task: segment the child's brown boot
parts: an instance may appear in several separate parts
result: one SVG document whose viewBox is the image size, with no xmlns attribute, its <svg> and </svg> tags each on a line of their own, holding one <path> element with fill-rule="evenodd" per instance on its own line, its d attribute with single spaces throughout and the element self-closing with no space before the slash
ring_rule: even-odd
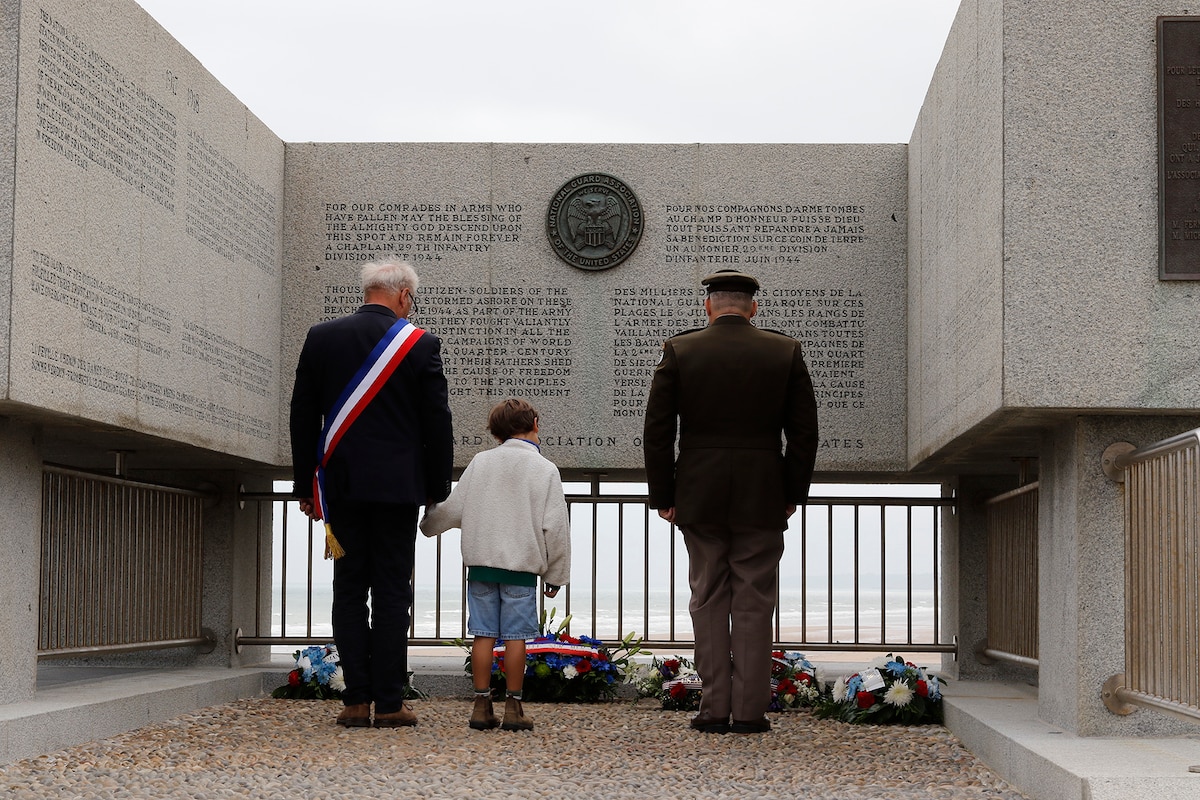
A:
<svg viewBox="0 0 1200 800">
<path fill-rule="evenodd" d="M 502 729 L 508 731 L 531 730 L 535 727 L 533 721 L 524 715 L 521 699 L 509 695 L 506 700 Z"/>
<path fill-rule="evenodd" d="M 500 725 L 500 720 L 494 713 L 492 700 L 490 695 L 484 695 L 476 694 L 473 710 L 469 725 L 471 729 L 482 730 L 494 729 Z"/>
</svg>

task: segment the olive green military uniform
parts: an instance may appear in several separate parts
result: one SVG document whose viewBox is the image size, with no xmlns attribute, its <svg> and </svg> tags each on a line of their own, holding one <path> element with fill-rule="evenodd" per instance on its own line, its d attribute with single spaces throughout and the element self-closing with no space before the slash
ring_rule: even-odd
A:
<svg viewBox="0 0 1200 800">
<path fill-rule="evenodd" d="M 802 507 L 807 499 L 818 445 L 816 401 L 799 343 L 784 334 L 762 330 L 737 313 L 714 318 L 707 327 L 668 339 L 653 377 L 645 414 L 644 451 L 651 508 L 675 510 L 675 524 L 682 530 L 689 553 L 690 608 L 696 639 L 696 665 L 703 682 L 702 717 L 754 721 L 762 719 L 770 699 L 772 621 L 788 506 Z M 740 273 L 724 272 L 704 279 L 711 291 L 758 289 L 757 280 Z"/>
</svg>

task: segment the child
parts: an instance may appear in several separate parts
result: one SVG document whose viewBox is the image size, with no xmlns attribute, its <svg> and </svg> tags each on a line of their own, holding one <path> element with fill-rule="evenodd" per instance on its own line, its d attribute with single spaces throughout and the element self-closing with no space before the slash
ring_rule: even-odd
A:
<svg viewBox="0 0 1200 800">
<path fill-rule="evenodd" d="M 506 690 L 503 730 L 532 730 L 533 722 L 522 713 L 522 691 L 525 668 L 525 640 L 538 635 L 537 580 L 541 575 L 545 597 L 554 597 L 570 577 L 570 523 L 558 468 L 540 454 L 538 413 L 527 401 L 511 398 L 496 405 L 489 414 L 488 429 L 500 445 L 474 456 L 446 502 L 429 508 L 419 526 L 426 536 L 434 536 L 454 527 L 462 528 L 461 547 L 464 564 L 468 567 L 468 632 L 473 635 L 471 662 L 475 699 L 469 727 L 482 731 L 501 725 L 493 710 L 490 687 L 493 649 L 498 638 L 505 640 Z"/>
</svg>

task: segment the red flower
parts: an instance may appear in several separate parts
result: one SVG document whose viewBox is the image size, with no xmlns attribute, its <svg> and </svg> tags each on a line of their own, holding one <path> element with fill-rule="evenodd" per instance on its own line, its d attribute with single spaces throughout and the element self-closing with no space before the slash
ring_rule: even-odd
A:
<svg viewBox="0 0 1200 800">
<path fill-rule="evenodd" d="M 797 688 L 791 679 L 785 679 L 780 681 L 777 687 L 777 693 L 781 695 L 793 695 L 797 693 Z"/>
<path fill-rule="evenodd" d="M 811 685 L 813 681 L 813 677 L 806 673 L 801 673 L 797 676 L 801 683 L 807 685 Z"/>
<path fill-rule="evenodd" d="M 677 672 L 680 666 L 679 660 L 675 659 L 671 659 L 664 661 L 662 665 L 664 669 L 671 671 L 672 673 Z"/>
<path fill-rule="evenodd" d="M 291 686 L 299 686 L 301 683 L 301 671 L 297 669 L 292 671 L 288 675 L 288 684 Z"/>
<path fill-rule="evenodd" d="M 587 659 L 579 659 L 574 665 L 578 674 L 584 674 L 590 671 L 592 667 L 590 661 Z"/>
<path fill-rule="evenodd" d="M 670 695 L 673 699 L 680 700 L 687 695 L 687 689 L 681 682 L 673 685 L 668 689 Z"/>
<path fill-rule="evenodd" d="M 916 692 L 919 697 L 928 697 L 929 691 L 927 682 L 923 680 L 918 680 L 916 684 Z"/>
<path fill-rule="evenodd" d="M 856 700 L 857 706 L 861 709 L 867 709 L 875 704 L 876 700 L 875 696 L 871 692 L 861 691 L 856 694 Z"/>
</svg>

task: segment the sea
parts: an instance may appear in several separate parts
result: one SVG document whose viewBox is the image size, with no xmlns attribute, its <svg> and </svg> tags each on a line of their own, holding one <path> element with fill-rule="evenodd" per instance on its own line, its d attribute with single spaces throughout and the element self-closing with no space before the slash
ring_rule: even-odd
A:
<svg viewBox="0 0 1200 800">
<path fill-rule="evenodd" d="M 913 589 L 910 618 L 908 589 L 896 579 L 897 588 L 885 591 L 859 589 L 857 596 L 853 588 L 817 591 L 782 588 L 779 600 L 779 633 L 782 640 L 820 642 L 932 641 L 936 620 L 934 592 L 930 589 Z M 652 640 L 690 640 L 694 635 L 688 609 L 687 585 L 673 589 L 628 590 L 620 597 L 615 589 L 597 588 L 594 593 L 589 585 L 569 587 L 553 599 L 544 598 L 544 611 L 554 629 L 569 615 L 569 633 L 589 635 L 607 642 L 623 638 L 628 634 Z M 461 584 L 441 591 L 440 604 L 435 585 L 414 586 L 414 638 L 448 641 L 467 637 Z M 330 615 L 332 592 L 328 585 L 313 586 L 311 630 L 305 586 L 290 586 L 287 592 L 285 627 L 279 586 L 273 596 L 272 635 L 333 636 Z"/>
</svg>

